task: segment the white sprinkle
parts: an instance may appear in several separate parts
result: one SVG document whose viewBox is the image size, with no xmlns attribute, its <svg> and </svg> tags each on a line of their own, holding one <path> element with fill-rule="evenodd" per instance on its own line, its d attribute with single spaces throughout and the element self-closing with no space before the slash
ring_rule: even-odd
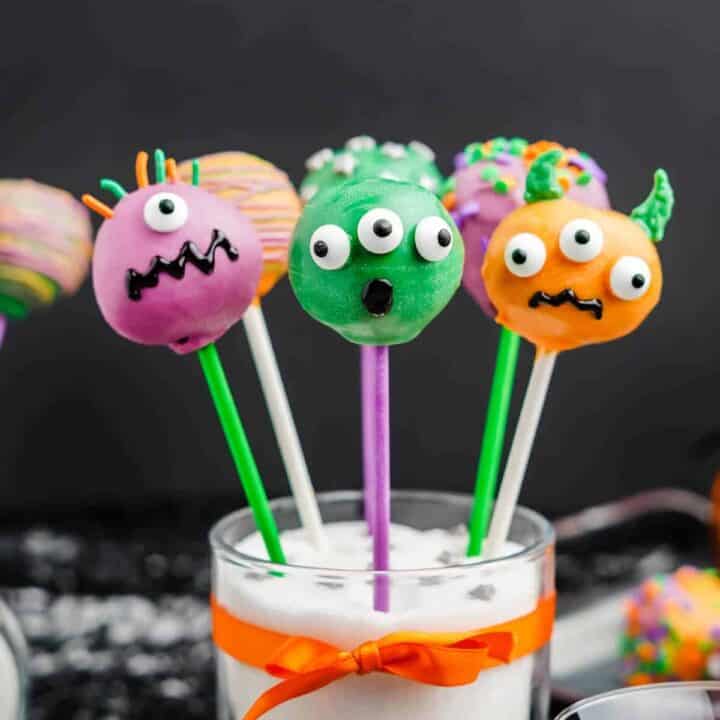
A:
<svg viewBox="0 0 720 720">
<path fill-rule="evenodd" d="M 435 192 L 437 185 L 436 181 L 432 177 L 424 175 L 419 179 L 419 184 L 424 188 L 432 192 Z"/>
<path fill-rule="evenodd" d="M 307 202 L 311 200 L 313 196 L 317 193 L 318 187 L 314 185 L 304 185 L 300 191 L 300 195 L 303 201 Z"/>
<path fill-rule="evenodd" d="M 426 144 L 416 140 L 414 140 L 409 143 L 409 147 L 429 161 L 431 162 L 435 160 L 435 154 L 433 150 L 428 146 Z"/>
<path fill-rule="evenodd" d="M 308 171 L 318 171 L 333 159 L 333 151 L 329 148 L 324 148 L 312 154 L 307 160 L 305 164 Z"/>
<path fill-rule="evenodd" d="M 359 135 L 361 136 L 352 137 L 346 141 L 345 148 L 353 152 L 358 152 L 368 150 L 372 150 L 376 145 L 375 139 L 367 135 Z"/>
<path fill-rule="evenodd" d="M 381 146 L 381 150 L 383 154 L 392 159 L 400 159 L 406 157 L 406 150 L 404 146 L 400 144 L 391 142 L 386 142 Z"/>
<path fill-rule="evenodd" d="M 336 157 L 334 163 L 334 172 L 350 176 L 352 174 L 356 166 L 357 162 L 353 156 L 347 153 L 343 153 Z"/>
<path fill-rule="evenodd" d="M 391 172 L 387 171 L 383 171 L 379 176 L 380 178 L 393 181 L 399 182 L 401 181 L 399 177 Z"/>
</svg>

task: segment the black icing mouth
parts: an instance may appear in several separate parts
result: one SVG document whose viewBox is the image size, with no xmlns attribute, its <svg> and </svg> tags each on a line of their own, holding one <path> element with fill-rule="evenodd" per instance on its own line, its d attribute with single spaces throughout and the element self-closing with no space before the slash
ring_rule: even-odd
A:
<svg viewBox="0 0 720 720">
<path fill-rule="evenodd" d="M 363 288 L 361 295 L 361 299 L 363 304 L 371 315 L 375 317 L 382 317 L 390 311 L 393 303 L 393 284 L 387 279 L 378 278 L 369 281 Z"/>
<path fill-rule="evenodd" d="M 140 273 L 133 269 L 128 269 L 126 273 L 126 286 L 129 299 L 135 301 L 141 300 L 143 289 L 157 287 L 160 274 L 167 274 L 177 280 L 183 279 L 185 273 L 185 269 L 188 263 L 193 265 L 206 275 L 212 274 L 215 266 L 215 253 L 218 248 L 225 250 L 228 258 L 233 262 L 238 259 L 239 254 L 222 231 L 215 228 L 212 232 L 212 239 L 207 251 L 204 255 L 192 241 L 186 241 L 175 259 L 169 260 L 157 255 L 151 260 L 149 268 L 146 273 Z"/>
<path fill-rule="evenodd" d="M 532 295 L 528 303 L 529 307 L 536 308 L 542 304 L 546 304 L 556 308 L 567 303 L 572 304 L 577 310 L 591 312 L 598 321 L 602 318 L 603 310 L 603 305 L 602 300 L 598 298 L 586 299 L 579 299 L 576 294 L 572 289 L 565 289 L 555 295 L 551 295 L 542 291 L 538 291 Z"/>
</svg>

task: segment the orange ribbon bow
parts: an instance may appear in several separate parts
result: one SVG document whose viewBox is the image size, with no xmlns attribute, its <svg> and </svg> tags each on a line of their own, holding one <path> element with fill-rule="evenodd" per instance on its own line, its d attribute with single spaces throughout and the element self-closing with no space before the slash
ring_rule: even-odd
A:
<svg viewBox="0 0 720 720">
<path fill-rule="evenodd" d="M 311 638 L 284 635 L 243 622 L 212 599 L 213 637 L 218 648 L 238 661 L 260 668 L 284 680 L 261 695 L 245 715 L 243 720 L 255 720 L 282 703 L 315 691 L 349 675 L 382 672 L 417 682 L 439 686 L 458 686 L 474 682 L 480 672 L 533 653 L 550 641 L 555 611 L 555 595 L 543 598 L 531 614 L 489 628 L 462 633 L 437 633 L 399 632 L 390 634 L 376 641 L 370 641 L 349 652 Z"/>
</svg>

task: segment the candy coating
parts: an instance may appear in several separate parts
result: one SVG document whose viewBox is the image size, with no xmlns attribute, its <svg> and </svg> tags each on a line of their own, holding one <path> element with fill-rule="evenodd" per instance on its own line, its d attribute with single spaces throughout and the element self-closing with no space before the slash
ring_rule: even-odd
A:
<svg viewBox="0 0 720 720">
<path fill-rule="evenodd" d="M 290 281 L 300 303 L 311 316 L 334 329 L 350 342 L 372 345 L 391 345 L 411 341 L 443 309 L 459 286 L 464 252 L 462 240 L 452 219 L 440 202 L 432 193 L 416 185 L 380 179 L 371 179 L 331 188 L 318 194 L 307 205 L 294 234 L 290 252 Z M 416 230 L 424 218 L 439 218 L 438 245 L 446 247 L 448 234 L 450 251 L 438 261 L 427 260 L 418 249 Z M 320 266 L 329 255 L 341 251 L 345 241 L 350 245 L 345 261 L 339 268 L 327 270 Z M 360 221 L 368 214 L 379 209 L 390 210 L 386 218 L 380 214 L 370 226 Z M 373 226 L 381 237 L 372 242 L 368 236 L 358 236 L 373 231 Z M 421 250 L 427 254 L 427 230 L 422 233 Z M 336 228 L 332 233 L 318 235 L 316 231 L 324 226 Z M 386 252 L 380 242 L 383 237 L 395 247 Z M 395 245 L 396 231 L 401 233 L 399 244 Z M 312 257 L 319 250 L 322 258 Z"/>
</svg>

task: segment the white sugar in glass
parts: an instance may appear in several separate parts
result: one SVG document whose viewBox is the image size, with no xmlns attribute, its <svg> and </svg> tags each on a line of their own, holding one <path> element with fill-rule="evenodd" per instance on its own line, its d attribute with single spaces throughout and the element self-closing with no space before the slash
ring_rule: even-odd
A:
<svg viewBox="0 0 720 720">
<path fill-rule="evenodd" d="M 27 669 L 28 659 L 27 649 L 18 624 L 14 617 L 6 606 L 0 600 L 0 720 L 19 720 L 25 717 L 26 697 L 28 677 Z"/>
<path fill-rule="evenodd" d="M 472 503 L 469 496 L 422 492 L 393 493 L 391 538 L 390 613 L 373 611 L 372 543 L 365 529 L 360 493 L 344 492 L 318 496 L 330 547 L 320 555 L 304 537 L 291 498 L 272 503 L 288 562 L 281 575 L 273 573 L 249 512 L 244 510 L 224 518 L 211 532 L 214 561 L 213 591 L 218 604 L 246 623 L 289 635 L 315 638 L 347 651 L 396 631 L 461 632 L 482 629 L 530 614 L 554 590 L 553 539 L 551 527 L 540 515 L 519 508 L 503 558 L 486 562 L 466 558 L 467 534 L 465 527 Z M 349 676 L 315 692 L 280 705 L 264 717 L 268 720 L 374 720 L 385 717 L 411 717 L 415 720 L 458 720 L 464 716 L 480 716 L 485 720 L 534 720 L 546 717 L 549 692 L 548 647 L 505 665 L 481 672 L 474 684 L 447 688 L 425 685 L 381 673 Z M 257 667 L 248 666 L 218 651 L 219 710 L 222 720 L 239 720 L 264 691 L 280 682 Z"/>
</svg>

